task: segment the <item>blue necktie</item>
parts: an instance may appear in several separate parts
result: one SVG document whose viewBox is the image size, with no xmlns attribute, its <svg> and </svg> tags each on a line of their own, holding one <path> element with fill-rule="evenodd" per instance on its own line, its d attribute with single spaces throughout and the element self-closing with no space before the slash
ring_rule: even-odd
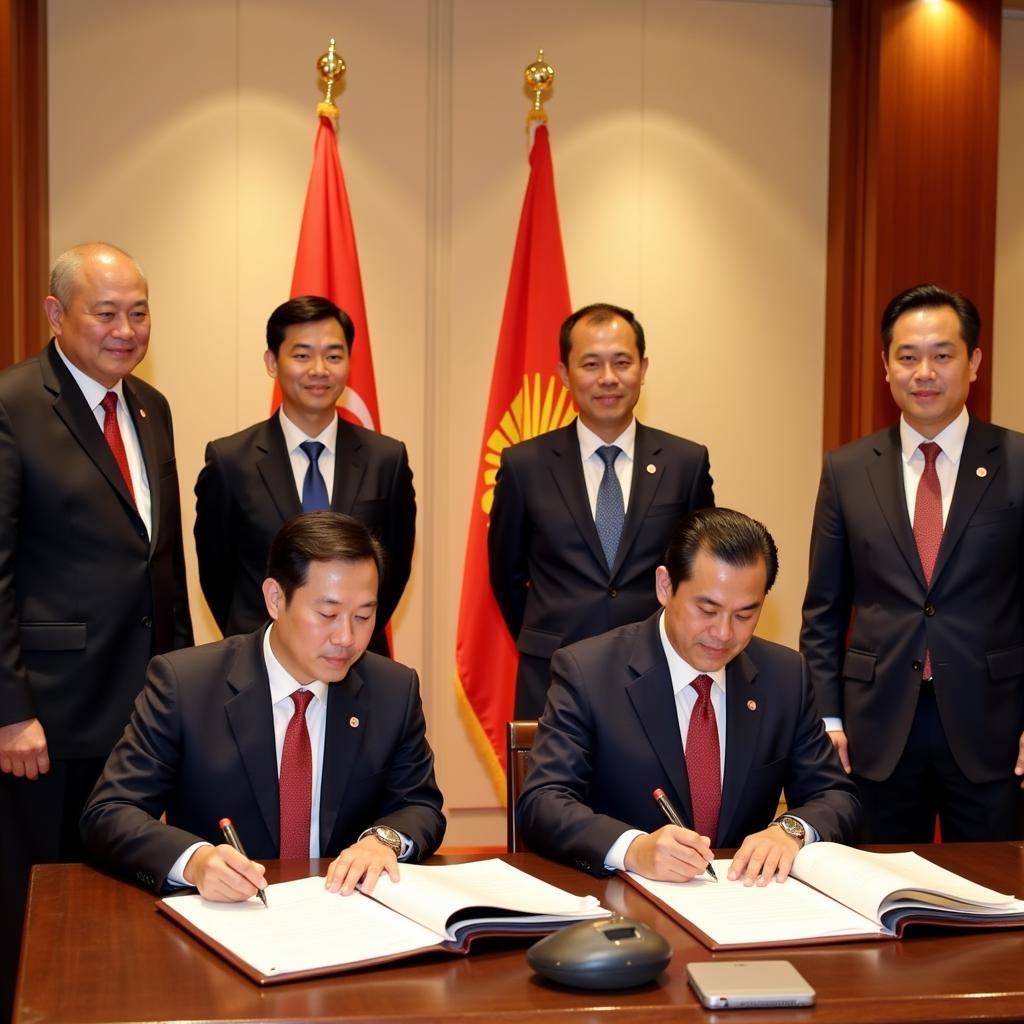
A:
<svg viewBox="0 0 1024 1024">
<path fill-rule="evenodd" d="M 600 446 L 595 453 L 605 462 L 605 470 L 598 489 L 595 514 L 595 523 L 609 569 L 613 566 L 618 548 L 624 521 L 624 504 L 622 491 L 614 466 L 615 461 L 621 450 L 618 446 Z"/>
<path fill-rule="evenodd" d="M 304 479 L 302 497 L 302 511 L 306 512 L 326 509 L 330 507 L 325 481 L 318 464 L 318 460 L 325 447 L 323 443 L 316 441 L 305 441 L 299 445 L 309 459 L 309 465 Z"/>
</svg>

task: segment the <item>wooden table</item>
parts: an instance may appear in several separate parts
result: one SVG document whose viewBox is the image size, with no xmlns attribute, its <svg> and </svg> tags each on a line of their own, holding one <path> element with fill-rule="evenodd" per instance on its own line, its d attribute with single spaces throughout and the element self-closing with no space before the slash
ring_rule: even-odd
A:
<svg viewBox="0 0 1024 1024">
<path fill-rule="evenodd" d="M 263 1021 L 456 1022 L 503 1024 L 560 1019 L 573 1024 L 608 1024 L 626 1021 L 778 1022 L 1024 1020 L 1024 930 L 931 933 L 903 940 L 712 954 L 617 877 L 598 880 L 530 854 L 514 854 L 509 861 L 568 890 L 597 895 L 607 907 L 655 926 L 674 945 L 673 961 L 657 981 L 634 991 L 590 992 L 559 987 L 536 976 L 525 962 L 526 940 L 481 940 L 468 957 L 433 954 L 383 967 L 309 981 L 259 987 L 154 910 L 154 896 L 82 865 L 39 866 L 33 873 L 13 1020 L 18 1024 L 49 1022 Z M 708 1012 L 698 1005 L 686 982 L 687 961 L 756 957 L 790 959 L 817 991 L 818 1006 L 808 1010 Z M 924 855 L 983 884 L 1024 897 L 1024 843 L 954 844 L 917 848 Z M 297 875 L 270 863 L 270 881 L 286 880 Z"/>
</svg>

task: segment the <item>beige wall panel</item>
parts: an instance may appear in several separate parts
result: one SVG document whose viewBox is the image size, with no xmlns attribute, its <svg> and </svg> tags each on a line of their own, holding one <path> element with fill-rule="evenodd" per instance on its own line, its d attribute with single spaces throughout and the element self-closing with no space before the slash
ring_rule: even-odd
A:
<svg viewBox="0 0 1024 1024">
<path fill-rule="evenodd" d="M 186 532 L 192 528 L 192 487 L 206 441 L 264 417 L 270 392 L 260 357 L 265 316 L 288 289 L 315 128 L 315 59 L 333 32 L 350 69 L 342 100 L 341 151 L 359 242 L 384 428 L 409 444 L 420 502 L 419 541 L 413 580 L 398 618 L 398 654 L 421 670 L 441 782 L 448 798 L 450 844 L 503 842 L 504 817 L 467 739 L 453 700 L 454 641 L 469 504 L 513 243 L 528 169 L 521 72 L 541 44 L 558 73 L 550 108 L 553 153 L 572 298 L 576 304 L 605 298 L 632 306 L 648 328 L 652 366 L 640 414 L 646 422 L 708 443 L 719 499 L 761 516 L 781 542 L 783 573 L 760 632 L 788 642 L 795 641 L 819 451 L 830 13 L 826 5 L 684 1 L 567 0 L 544 7 L 487 0 L 390 0 L 381 3 L 182 0 L 174 5 L 50 0 L 51 66 L 52 248 L 97 235 L 118 241 L 144 261 L 152 279 L 156 327 L 144 374 L 167 393 L 175 409 Z M 200 620 L 205 611 L 195 588 L 192 605 Z M 207 617 L 200 635 L 216 635 Z"/>
<path fill-rule="evenodd" d="M 1024 178 L 1024 83 L 1024 13 L 1006 13 L 1004 17 L 1002 31 L 1001 87 L 994 322 L 995 353 L 992 380 L 992 418 L 994 422 L 1024 432 L 1024 402 L 1021 398 L 1021 383 L 1024 379 L 1024 189 L 1020 186 Z"/>
</svg>

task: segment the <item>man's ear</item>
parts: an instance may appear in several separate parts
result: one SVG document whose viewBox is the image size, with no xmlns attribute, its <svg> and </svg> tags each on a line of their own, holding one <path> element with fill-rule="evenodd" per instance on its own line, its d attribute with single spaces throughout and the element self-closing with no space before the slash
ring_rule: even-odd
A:
<svg viewBox="0 0 1024 1024">
<path fill-rule="evenodd" d="M 673 591 L 671 580 L 667 568 L 663 565 L 657 567 L 656 572 L 656 595 L 661 606 L 666 606 Z"/>
<path fill-rule="evenodd" d="M 57 298 L 53 296 L 47 296 L 44 300 L 44 308 L 47 320 L 52 333 L 56 336 L 60 336 L 62 324 L 62 319 L 64 311 L 63 307 Z"/>
<path fill-rule="evenodd" d="M 276 621 L 284 609 L 286 602 L 284 592 L 279 583 L 272 578 L 266 578 L 261 586 L 268 614 L 271 619 Z"/>
<path fill-rule="evenodd" d="M 264 353 L 264 360 L 268 375 L 272 378 L 276 378 L 277 372 L 277 359 L 273 351 L 267 348 Z"/>
</svg>

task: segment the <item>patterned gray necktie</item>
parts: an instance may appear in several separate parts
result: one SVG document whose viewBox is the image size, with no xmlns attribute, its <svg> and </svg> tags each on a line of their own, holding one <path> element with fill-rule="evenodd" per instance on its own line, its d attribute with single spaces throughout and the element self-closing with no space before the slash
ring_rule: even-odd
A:
<svg viewBox="0 0 1024 1024">
<path fill-rule="evenodd" d="M 622 490 L 613 465 L 621 449 L 613 444 L 597 448 L 596 453 L 605 463 L 605 470 L 599 486 L 596 503 L 595 520 L 597 530 L 609 569 L 613 566 L 618 548 L 624 521 L 624 504 Z"/>
</svg>

